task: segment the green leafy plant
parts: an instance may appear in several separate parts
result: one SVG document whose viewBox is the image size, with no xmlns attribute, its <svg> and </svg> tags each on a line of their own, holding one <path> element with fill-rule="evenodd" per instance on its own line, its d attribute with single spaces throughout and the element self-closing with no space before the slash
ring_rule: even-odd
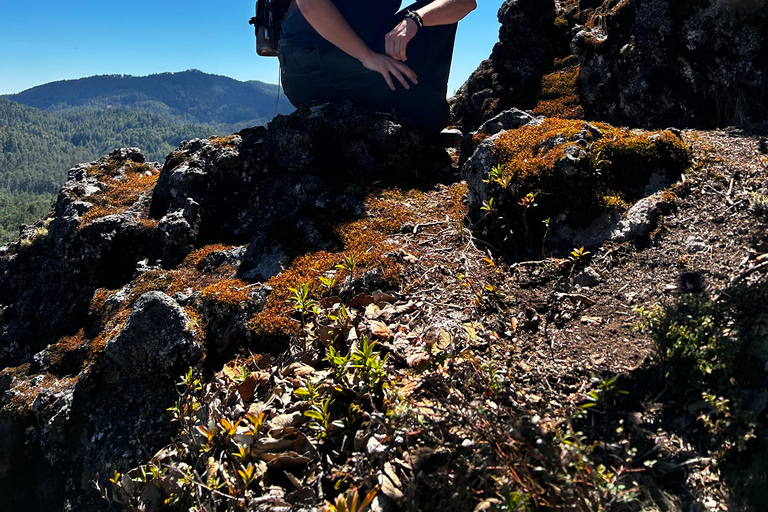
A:
<svg viewBox="0 0 768 512">
<path fill-rule="evenodd" d="M 329 430 L 332 425 L 338 428 L 345 428 L 344 422 L 340 420 L 333 420 L 330 407 L 333 402 L 332 398 L 327 398 L 320 403 L 312 405 L 309 410 L 304 412 L 305 416 L 313 420 L 309 423 L 309 427 L 317 432 L 318 440 L 328 436 Z"/>
<path fill-rule="evenodd" d="M 331 345 L 326 351 L 325 360 L 330 363 L 333 373 L 335 381 L 342 381 L 348 372 L 348 367 L 350 363 L 350 354 L 343 355 Z"/>
<path fill-rule="evenodd" d="M 370 506 L 378 491 L 378 487 L 368 492 L 362 501 L 359 500 L 358 490 L 353 488 L 336 497 L 333 503 L 327 502 L 323 508 L 323 512 L 364 512 Z"/>
<path fill-rule="evenodd" d="M 627 391 L 619 389 L 617 383 L 618 375 L 608 379 L 602 379 L 598 378 L 594 379 L 596 387 L 588 392 L 585 396 L 587 403 L 580 406 L 581 410 L 596 407 L 605 411 L 610 407 L 615 405 L 617 400 L 620 395 L 628 395 Z"/>
<path fill-rule="evenodd" d="M 374 351 L 377 342 L 371 342 L 365 337 L 360 340 L 359 346 L 350 353 L 349 367 L 355 370 L 359 374 L 360 380 L 370 388 L 374 388 L 378 386 L 386 376 L 385 366 L 388 358 L 388 354 L 382 358 L 379 352 Z"/>
<path fill-rule="evenodd" d="M 312 407 L 320 404 L 321 392 L 321 387 L 319 382 L 317 382 L 311 378 L 308 378 L 303 381 L 303 386 L 294 391 L 294 394 L 301 399 L 309 402 Z"/>
<path fill-rule="evenodd" d="M 562 476 L 566 484 L 571 487 L 581 504 L 591 510 L 603 510 L 607 506 L 614 503 L 629 503 L 637 500 L 639 494 L 637 486 L 634 482 L 627 482 L 627 477 L 630 473 L 624 466 L 620 466 L 616 469 L 610 468 L 603 464 L 597 464 L 593 455 L 594 450 L 597 444 L 588 444 L 586 436 L 581 432 L 575 431 L 569 421 L 564 426 L 556 429 L 556 438 L 560 445 L 560 455 L 565 471 Z"/>
<path fill-rule="evenodd" d="M 353 273 L 356 268 L 357 261 L 354 255 L 344 256 L 342 263 L 336 265 L 335 268 L 347 271 Z"/>
<path fill-rule="evenodd" d="M 576 264 L 584 261 L 591 253 L 591 252 L 585 250 L 583 246 L 579 248 L 574 248 L 570 253 L 569 259 Z"/>
<path fill-rule="evenodd" d="M 335 275 L 331 277 L 319 276 L 318 279 L 323 287 L 329 290 L 333 288 L 336 284 L 337 280 L 337 278 Z"/>
<path fill-rule="evenodd" d="M 293 308 L 303 316 L 310 313 L 314 314 L 317 313 L 318 302 L 310 297 L 310 283 L 302 283 L 298 288 L 289 288 L 289 290 L 293 295 L 286 300 L 293 305 Z"/>
<path fill-rule="evenodd" d="M 703 389 L 721 389 L 729 387 L 738 347 L 733 340 L 723 334 L 723 323 L 725 319 L 718 304 L 697 295 L 687 294 L 680 297 L 678 304 L 674 307 L 663 310 L 658 307 L 645 308 L 641 307 L 634 309 L 642 319 L 638 327 L 649 331 L 658 348 L 658 355 L 665 370 L 666 376 L 686 387 L 693 386 Z"/>
</svg>

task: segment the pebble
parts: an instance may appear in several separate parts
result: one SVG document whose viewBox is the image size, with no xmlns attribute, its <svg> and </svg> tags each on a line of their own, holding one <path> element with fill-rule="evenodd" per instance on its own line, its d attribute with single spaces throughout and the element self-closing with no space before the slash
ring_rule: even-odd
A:
<svg viewBox="0 0 768 512">
<path fill-rule="evenodd" d="M 691 236 L 686 239 L 684 246 L 687 252 L 690 253 L 696 253 L 701 252 L 707 249 L 708 245 L 701 237 L 695 236 Z"/>
</svg>

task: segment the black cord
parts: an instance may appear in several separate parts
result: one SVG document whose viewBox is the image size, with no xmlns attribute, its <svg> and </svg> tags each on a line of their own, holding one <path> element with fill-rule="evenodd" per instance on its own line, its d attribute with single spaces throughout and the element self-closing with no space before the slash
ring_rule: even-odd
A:
<svg viewBox="0 0 768 512">
<path fill-rule="evenodd" d="M 275 110 L 274 109 L 273 119 L 278 113 L 279 103 L 281 87 L 281 63 L 278 56 L 278 73 L 277 90 Z"/>
</svg>

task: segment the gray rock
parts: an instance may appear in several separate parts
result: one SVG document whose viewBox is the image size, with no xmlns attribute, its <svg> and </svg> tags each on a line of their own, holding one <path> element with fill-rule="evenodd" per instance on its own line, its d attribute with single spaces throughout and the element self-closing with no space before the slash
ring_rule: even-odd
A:
<svg viewBox="0 0 768 512">
<path fill-rule="evenodd" d="M 660 205 L 664 203 L 663 199 L 659 196 L 655 195 L 640 200 L 634 205 L 630 209 L 610 234 L 610 239 L 615 242 L 622 242 L 637 239 L 648 235 L 655 225 L 661 213 Z"/>
<path fill-rule="evenodd" d="M 527 109 L 535 106 L 540 88 L 541 78 L 546 68 L 552 61 L 555 42 L 550 36 L 557 13 L 555 2 L 551 0 L 506 0 L 499 9 L 498 18 L 500 23 L 499 42 L 495 45 L 490 58 L 482 62 L 478 68 L 460 88 L 453 100 L 454 107 L 452 111 L 453 122 L 466 132 L 473 131 L 485 121 L 512 107 Z"/>
<path fill-rule="evenodd" d="M 504 111 L 480 125 L 480 127 L 473 133 L 479 133 L 486 134 L 490 136 L 505 130 L 510 130 L 519 128 L 527 124 L 540 124 L 544 117 L 542 116 L 534 116 L 531 111 L 524 111 L 515 108 Z"/>
<path fill-rule="evenodd" d="M 193 338 L 193 334 L 189 327 L 189 319 L 185 311 L 170 297 L 162 292 L 152 291 L 144 294 L 135 302 L 125 325 L 117 336 L 105 344 L 105 355 L 127 375 L 137 379 L 146 378 L 155 379 L 159 377 L 172 378 L 178 375 L 182 369 L 194 364 L 203 356 L 203 349 Z"/>
<path fill-rule="evenodd" d="M 687 238 L 684 244 L 686 251 L 691 254 L 705 251 L 709 246 L 705 240 L 698 236 L 692 235 Z"/>
<path fill-rule="evenodd" d="M 768 89 L 765 76 L 768 71 L 768 59 L 765 48 L 768 37 L 768 6 L 761 0 L 711 0 L 684 7 L 671 0 L 648 2 L 632 0 L 618 4 L 606 2 L 595 11 L 602 21 L 579 30 L 570 46 L 578 57 L 580 65 L 581 100 L 588 116 L 615 123 L 645 126 L 710 126 L 744 122 L 751 117 L 764 117 L 766 113 L 764 106 L 746 99 L 764 97 Z"/>
<path fill-rule="evenodd" d="M 595 286 L 601 282 L 602 280 L 601 276 L 591 267 L 587 267 L 573 277 L 573 283 L 583 288 L 590 288 Z"/>
</svg>

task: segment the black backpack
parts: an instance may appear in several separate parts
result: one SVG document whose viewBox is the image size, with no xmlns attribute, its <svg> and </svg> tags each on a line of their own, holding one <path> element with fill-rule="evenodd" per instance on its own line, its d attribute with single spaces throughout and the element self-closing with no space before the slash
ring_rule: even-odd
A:
<svg viewBox="0 0 768 512">
<path fill-rule="evenodd" d="M 278 42 L 282 23 L 287 14 L 295 4 L 295 0 L 257 0 L 256 5 L 256 15 L 250 19 L 249 24 L 253 25 L 255 29 L 256 41 L 256 52 L 261 56 L 278 56 Z"/>
</svg>

